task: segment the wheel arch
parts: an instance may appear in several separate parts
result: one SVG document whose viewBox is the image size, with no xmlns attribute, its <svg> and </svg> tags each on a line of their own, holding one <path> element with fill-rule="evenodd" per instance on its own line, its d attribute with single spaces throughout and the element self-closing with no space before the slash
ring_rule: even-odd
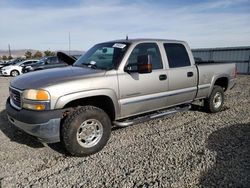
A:
<svg viewBox="0 0 250 188">
<path fill-rule="evenodd" d="M 11 76 L 13 71 L 17 71 L 18 73 L 18 75 L 20 75 L 20 71 L 16 69 L 12 69 L 10 72 L 10 74 Z"/>
<path fill-rule="evenodd" d="M 83 92 L 75 93 L 63 96 L 58 99 L 55 105 L 55 109 L 63 108 L 65 109 L 79 106 L 83 106 L 90 105 L 100 108 L 106 112 L 109 116 L 112 121 L 116 119 L 117 115 L 118 117 L 120 113 L 118 102 L 114 102 L 118 100 L 117 99 L 116 95 L 112 92 L 102 91 L 86 91 L 88 92 Z"/>
<path fill-rule="evenodd" d="M 228 75 L 221 75 L 213 77 L 211 87 L 209 91 L 209 92 L 208 96 L 210 96 L 213 89 L 215 85 L 219 86 L 223 88 L 224 92 L 227 91 L 229 83 L 229 79 Z"/>
</svg>

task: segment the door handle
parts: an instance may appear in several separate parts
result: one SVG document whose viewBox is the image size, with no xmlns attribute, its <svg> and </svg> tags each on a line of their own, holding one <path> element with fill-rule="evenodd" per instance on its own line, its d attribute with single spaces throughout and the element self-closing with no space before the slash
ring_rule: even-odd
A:
<svg viewBox="0 0 250 188">
<path fill-rule="evenodd" d="M 187 75 L 187 77 L 192 77 L 193 76 L 193 72 L 188 72 Z"/>
<path fill-rule="evenodd" d="M 159 80 L 166 80 L 167 79 L 167 75 L 163 74 L 161 75 L 159 75 Z"/>
</svg>

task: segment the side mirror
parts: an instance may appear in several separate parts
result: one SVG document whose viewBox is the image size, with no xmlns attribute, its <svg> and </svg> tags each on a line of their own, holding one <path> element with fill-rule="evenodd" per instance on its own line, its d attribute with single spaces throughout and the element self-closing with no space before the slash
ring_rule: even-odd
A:
<svg viewBox="0 0 250 188">
<path fill-rule="evenodd" d="M 142 74 L 151 73 L 152 71 L 152 59 L 151 55 L 142 55 L 137 57 L 137 61 L 138 73 Z"/>
</svg>

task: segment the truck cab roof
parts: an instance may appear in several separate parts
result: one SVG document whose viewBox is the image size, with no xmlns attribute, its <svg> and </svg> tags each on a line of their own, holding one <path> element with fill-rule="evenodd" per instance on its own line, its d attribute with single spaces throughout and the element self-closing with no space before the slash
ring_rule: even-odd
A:
<svg viewBox="0 0 250 188">
<path fill-rule="evenodd" d="M 133 39 L 120 39 L 109 41 L 106 42 L 117 42 L 132 43 L 147 42 L 169 42 L 174 43 L 172 42 L 181 43 L 185 43 L 185 41 L 178 40 L 162 39 L 145 38 L 144 38 L 137 38 Z"/>
</svg>

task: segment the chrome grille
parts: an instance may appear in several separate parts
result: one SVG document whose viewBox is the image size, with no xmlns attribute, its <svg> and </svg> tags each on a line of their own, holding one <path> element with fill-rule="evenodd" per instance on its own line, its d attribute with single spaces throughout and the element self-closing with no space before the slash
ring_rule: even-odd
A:
<svg viewBox="0 0 250 188">
<path fill-rule="evenodd" d="M 9 89 L 10 95 L 10 99 L 12 106 L 18 109 L 22 108 L 21 107 L 21 92 L 18 90 L 10 87 Z"/>
</svg>

